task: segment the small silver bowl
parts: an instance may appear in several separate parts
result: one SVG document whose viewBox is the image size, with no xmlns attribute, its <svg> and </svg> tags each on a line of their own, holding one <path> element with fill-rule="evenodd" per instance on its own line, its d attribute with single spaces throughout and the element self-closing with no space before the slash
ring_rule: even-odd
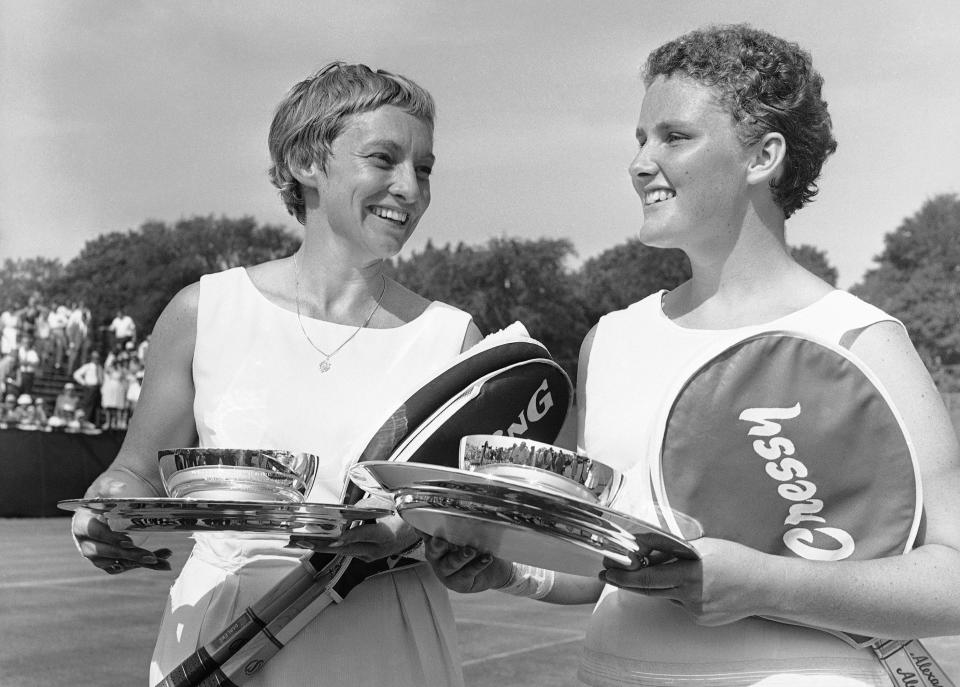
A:
<svg viewBox="0 0 960 687">
<path fill-rule="evenodd" d="M 508 479 L 607 507 L 614 499 L 622 484 L 622 474 L 605 464 L 582 455 L 550 444 L 518 438 L 495 435 L 469 435 L 462 438 L 460 444 L 460 469 L 472 471 Z"/>
<path fill-rule="evenodd" d="M 158 451 L 159 467 L 162 481 L 169 497 L 226 501 L 280 501 L 294 503 L 304 502 L 316 479 L 319 460 L 314 454 L 272 450 L 206 448 L 175 448 Z"/>
</svg>

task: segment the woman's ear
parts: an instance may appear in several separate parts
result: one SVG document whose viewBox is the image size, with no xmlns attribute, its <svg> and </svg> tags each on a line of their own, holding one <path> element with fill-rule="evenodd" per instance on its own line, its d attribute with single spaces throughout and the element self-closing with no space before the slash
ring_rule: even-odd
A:
<svg viewBox="0 0 960 687">
<path fill-rule="evenodd" d="M 318 188 L 318 178 L 322 173 L 322 171 L 316 162 L 312 162 L 308 167 L 304 167 L 295 165 L 290 165 L 290 171 L 293 176 L 302 186 L 314 188 Z"/>
<path fill-rule="evenodd" d="M 755 146 L 755 153 L 747 168 L 747 184 L 768 184 L 775 181 L 779 178 L 786 154 L 786 143 L 783 135 L 777 132 L 769 132 L 763 136 Z"/>
</svg>

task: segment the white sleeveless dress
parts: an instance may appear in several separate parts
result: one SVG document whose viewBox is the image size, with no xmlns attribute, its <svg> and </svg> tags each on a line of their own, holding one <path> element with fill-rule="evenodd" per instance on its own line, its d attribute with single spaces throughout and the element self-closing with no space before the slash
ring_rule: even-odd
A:
<svg viewBox="0 0 960 687">
<path fill-rule="evenodd" d="M 891 684 L 872 651 L 856 649 L 822 631 L 752 618 L 717 627 L 699 627 L 685 611 L 669 602 L 606 586 L 592 616 L 579 671 L 580 680 L 596 687 L 702 685 L 785 687 L 859 687 Z M 656 418 L 679 374 L 718 346 L 736 342 L 751 333 L 775 329 L 795 331 L 838 344 L 845 333 L 882 321 L 896 321 L 884 312 L 843 291 L 835 290 L 803 309 L 764 325 L 722 330 L 703 330 L 680 327 L 662 313 L 662 290 L 621 311 L 604 316 L 597 327 L 588 365 L 586 389 L 587 406 L 582 447 L 588 455 L 625 472 L 625 487 L 612 506 L 640 517 L 651 517 L 652 496 L 647 472 L 658 455 Z"/>
<path fill-rule="evenodd" d="M 201 278 L 193 372 L 195 391 L 194 413 L 201 447 L 281 449 L 318 454 L 322 465 L 308 501 L 338 503 L 346 471 L 386 417 L 430 376 L 459 354 L 470 318 L 467 313 L 435 301 L 415 320 L 393 329 L 362 329 L 333 359 L 330 371 L 319 373 L 320 356 L 305 339 L 295 314 L 276 306 L 258 291 L 242 267 Z M 319 687 L 376 685 L 457 687 L 463 684 L 454 622 L 446 591 L 425 564 L 369 579 L 353 590 L 343 603 L 329 606 L 246 684 L 252 687 L 314 685 Z M 300 562 L 306 552 L 282 548 L 287 540 L 228 533 L 195 534 L 196 545 L 171 590 L 150 668 L 150 684 L 154 684 L 195 650 L 206 643 Z M 356 328 L 306 318 L 302 320 L 312 340 L 323 350 L 335 350 Z"/>
</svg>

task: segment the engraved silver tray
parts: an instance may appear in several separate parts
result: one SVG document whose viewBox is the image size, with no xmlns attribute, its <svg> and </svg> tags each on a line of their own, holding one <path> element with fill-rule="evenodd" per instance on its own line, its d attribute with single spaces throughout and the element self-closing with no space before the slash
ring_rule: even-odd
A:
<svg viewBox="0 0 960 687">
<path fill-rule="evenodd" d="M 469 546 L 508 560 L 583 576 L 595 576 L 603 567 L 604 557 L 628 565 L 630 554 L 641 551 L 640 540 L 645 547 L 667 552 L 678 558 L 696 559 L 699 555 L 688 543 L 658 526 L 622 513 L 559 495 L 540 494 L 534 499 L 524 490 L 489 485 L 440 483 L 398 489 L 395 495 L 397 513 L 415 528 L 432 536 L 438 536 L 460 546 Z"/>
<path fill-rule="evenodd" d="M 264 501 L 233 501 L 163 498 L 96 498 L 66 500 L 58 503 L 59 508 L 70 511 L 85 508 L 103 516 L 113 531 L 147 531 L 238 532 L 306 536 L 336 539 L 353 523 L 359 521 L 372 521 L 391 514 L 392 510 L 339 504 L 299 503 Z"/>
</svg>

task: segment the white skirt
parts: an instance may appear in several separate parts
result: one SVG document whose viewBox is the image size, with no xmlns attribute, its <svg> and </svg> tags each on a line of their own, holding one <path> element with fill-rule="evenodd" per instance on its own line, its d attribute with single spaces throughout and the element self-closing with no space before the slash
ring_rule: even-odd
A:
<svg viewBox="0 0 960 687">
<path fill-rule="evenodd" d="M 369 579 L 355 588 L 342 603 L 329 606 L 268 662 L 256 676 L 244 684 L 250 687 L 309 685 L 320 687 L 355 687 L 385 685 L 400 687 L 463 687 L 463 681 L 454 620 L 447 593 L 426 563 Z M 237 567 L 234 561 L 212 560 L 203 545 L 198 543 L 171 589 L 150 668 L 150 685 L 154 685 L 198 648 L 212 639 L 300 562 L 297 558 L 259 555 Z"/>
</svg>

